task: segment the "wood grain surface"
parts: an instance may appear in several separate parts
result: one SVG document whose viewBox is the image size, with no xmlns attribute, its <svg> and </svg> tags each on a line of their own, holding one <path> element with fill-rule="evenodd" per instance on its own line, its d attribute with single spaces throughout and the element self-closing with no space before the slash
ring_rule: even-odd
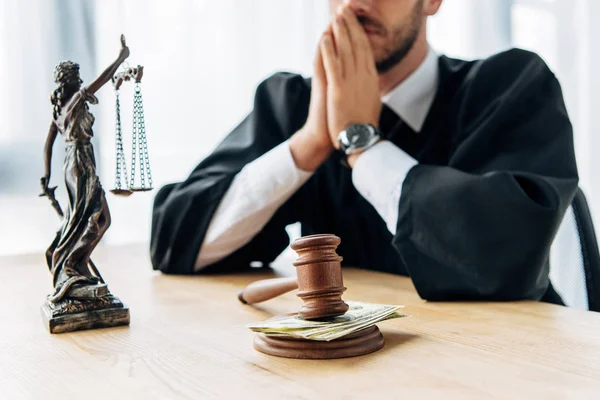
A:
<svg viewBox="0 0 600 400">
<path fill-rule="evenodd" d="M 418 297 L 409 278 L 344 268 L 344 299 L 406 305 L 404 311 L 413 317 L 383 322 L 379 326 L 385 338 L 385 347 L 377 353 L 352 359 L 317 361 L 283 359 L 265 355 L 253 350 L 253 334 L 243 325 L 275 315 L 297 311 L 302 303 L 293 292 L 257 306 L 241 305 L 237 298 L 238 291 L 253 280 L 294 274 L 292 265 L 276 269 L 275 273 L 262 272 L 231 276 L 165 276 L 151 270 L 146 246 L 98 248 L 93 257 L 110 288 L 131 309 L 131 326 L 53 335 L 46 331 L 41 321 L 40 306 L 52 289 L 50 276 L 41 254 L 0 258 L 1 303 L 0 378 L 0 399 L 39 398 L 118 399 L 122 398 L 159 399 L 177 398 L 272 399 L 370 399 L 424 398 L 525 399 L 600 398 L 600 314 L 533 302 L 505 303 L 426 303 Z"/>
</svg>

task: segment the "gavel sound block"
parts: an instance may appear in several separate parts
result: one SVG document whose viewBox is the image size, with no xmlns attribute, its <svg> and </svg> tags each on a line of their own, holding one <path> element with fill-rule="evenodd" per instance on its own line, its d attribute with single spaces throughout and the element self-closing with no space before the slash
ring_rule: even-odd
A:
<svg viewBox="0 0 600 400">
<path fill-rule="evenodd" d="M 342 258 L 335 252 L 341 241 L 338 236 L 327 234 L 302 237 L 290 245 L 298 253 L 298 259 L 293 263 L 297 271 L 297 278 L 282 278 L 259 281 L 251 284 L 238 294 L 238 299 L 245 304 L 253 304 L 268 300 L 295 289 L 299 289 L 297 294 L 303 301 L 303 305 L 297 315 L 308 320 L 316 320 L 345 314 L 349 307 L 340 297 L 346 289 L 343 285 L 341 266 Z M 328 359 L 350 357 L 367 354 L 382 349 L 384 342 L 383 337 L 376 325 L 329 342 L 280 337 L 272 337 L 262 334 L 257 334 L 254 343 L 255 349 L 266 354 L 283 357 L 302 359 Z"/>
</svg>

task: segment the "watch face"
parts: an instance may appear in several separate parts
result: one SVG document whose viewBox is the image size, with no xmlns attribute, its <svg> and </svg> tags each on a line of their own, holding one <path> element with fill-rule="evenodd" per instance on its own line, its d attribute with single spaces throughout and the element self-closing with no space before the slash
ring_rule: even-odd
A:
<svg viewBox="0 0 600 400">
<path fill-rule="evenodd" d="M 363 150 L 371 146 L 378 141 L 379 135 L 375 127 L 368 124 L 353 124 L 340 133 L 338 140 L 340 145 L 340 149 L 347 154 L 351 154 L 358 151 Z"/>
<path fill-rule="evenodd" d="M 348 127 L 346 131 L 348 140 L 349 147 L 359 149 L 367 146 L 371 141 L 373 137 L 376 133 L 375 129 L 371 125 L 359 124 L 355 124 Z"/>
</svg>

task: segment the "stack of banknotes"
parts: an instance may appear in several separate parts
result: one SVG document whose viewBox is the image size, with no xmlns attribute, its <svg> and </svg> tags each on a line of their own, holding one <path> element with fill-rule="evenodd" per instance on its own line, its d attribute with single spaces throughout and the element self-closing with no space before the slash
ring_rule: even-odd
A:
<svg viewBox="0 0 600 400">
<path fill-rule="evenodd" d="M 317 321 L 305 320 L 296 315 L 277 317 L 258 323 L 247 325 L 252 331 L 275 337 L 289 337 L 320 341 L 331 341 L 369 327 L 379 322 L 396 318 L 406 317 L 408 316 L 397 311 L 404 306 L 383 305 L 351 301 L 345 301 L 349 305 L 349 309 L 344 315 Z"/>
</svg>

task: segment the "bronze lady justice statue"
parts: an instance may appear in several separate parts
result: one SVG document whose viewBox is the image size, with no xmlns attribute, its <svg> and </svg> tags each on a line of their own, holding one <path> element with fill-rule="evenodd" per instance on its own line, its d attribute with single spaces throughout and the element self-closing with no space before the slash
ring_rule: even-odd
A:
<svg viewBox="0 0 600 400">
<path fill-rule="evenodd" d="M 129 324 L 129 311 L 118 298 L 111 294 L 90 258 L 92 252 L 110 225 L 111 219 L 104 191 L 96 172 L 95 156 L 91 142 L 94 117 L 89 111 L 88 103 L 97 104 L 96 92 L 109 81 L 130 53 L 123 36 L 121 36 L 122 47 L 118 58 L 94 81 L 87 87 L 81 87 L 82 81 L 79 74 L 79 65 L 70 61 L 65 61 L 56 66 L 54 76 L 57 87 L 52 94 L 53 116 L 45 146 L 45 175 L 41 178 L 42 196 L 47 196 L 62 219 L 62 226 L 46 253 L 46 260 L 53 277 L 54 293 L 49 296 L 42 307 L 50 332 L 54 333 L 93 328 Z M 55 187 L 50 187 L 52 147 L 59 132 L 67 144 L 64 168 L 66 190 L 68 195 L 68 206 L 64 214 L 54 195 Z"/>
</svg>

